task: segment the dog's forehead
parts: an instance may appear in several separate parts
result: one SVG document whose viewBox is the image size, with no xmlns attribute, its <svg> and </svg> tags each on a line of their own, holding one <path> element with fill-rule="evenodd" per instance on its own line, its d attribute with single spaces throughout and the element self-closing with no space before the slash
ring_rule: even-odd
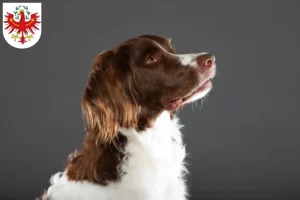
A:
<svg viewBox="0 0 300 200">
<path fill-rule="evenodd" d="M 165 41 L 156 40 L 151 38 L 141 37 L 136 37 L 138 38 L 134 38 L 120 45 L 123 46 L 129 46 L 133 47 L 133 49 L 141 51 L 145 49 L 153 48 L 160 49 L 165 49 L 166 45 Z"/>
<path fill-rule="evenodd" d="M 168 52 L 175 53 L 175 51 L 173 45 L 171 43 L 171 38 L 162 37 L 153 35 L 144 35 L 139 37 L 143 42 L 145 46 L 154 46 L 158 48 Z"/>
<path fill-rule="evenodd" d="M 121 43 L 113 48 L 115 52 L 125 52 L 123 51 L 130 52 L 131 50 L 135 51 L 139 51 L 142 52 L 146 49 L 150 49 L 154 48 L 156 49 L 160 49 L 163 51 L 165 51 L 175 53 L 175 52 L 172 45 L 171 44 L 171 40 L 172 39 L 154 35 L 142 35 L 135 37 Z"/>
<path fill-rule="evenodd" d="M 147 39 L 152 41 L 153 42 L 158 44 L 162 47 L 168 47 L 172 46 L 171 43 L 171 38 L 167 38 L 153 35 L 144 35 L 146 36 L 141 36 L 141 38 Z"/>
<path fill-rule="evenodd" d="M 142 35 L 138 37 L 142 38 L 146 38 L 152 40 L 161 44 L 170 42 L 170 39 L 168 38 L 163 37 L 154 35 Z"/>
<path fill-rule="evenodd" d="M 159 36 L 153 35 L 141 35 L 136 37 L 135 37 L 128 40 L 123 43 L 124 44 L 129 44 L 136 45 L 143 44 L 145 45 L 150 44 L 148 45 L 155 44 L 153 45 L 158 44 L 162 46 L 169 45 L 172 39 Z"/>
</svg>

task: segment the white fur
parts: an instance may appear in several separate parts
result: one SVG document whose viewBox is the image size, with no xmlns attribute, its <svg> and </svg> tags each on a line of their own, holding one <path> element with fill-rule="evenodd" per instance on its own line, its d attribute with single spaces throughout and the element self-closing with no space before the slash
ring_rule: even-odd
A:
<svg viewBox="0 0 300 200">
<path fill-rule="evenodd" d="M 196 56 L 195 54 L 177 54 L 178 57 L 182 65 L 187 66 L 187 65 L 195 67 L 197 67 L 197 64 L 195 60 Z"/>
<path fill-rule="evenodd" d="M 119 182 L 111 183 L 107 186 L 102 186 L 88 182 L 76 183 L 72 181 L 68 181 L 65 174 L 58 174 L 51 179 L 53 185 L 48 188 L 48 196 L 49 200 L 137 200 L 185 200 L 187 194 L 184 176 L 187 171 L 184 165 L 184 159 L 186 155 L 185 148 L 183 144 L 180 130 L 181 126 L 176 118 L 171 121 L 169 113 L 165 110 L 156 120 L 153 127 L 139 133 L 132 129 L 127 129 L 121 128 L 120 132 L 128 138 L 128 142 L 125 148 L 128 157 L 124 163 L 120 166 L 126 173 Z"/>
<path fill-rule="evenodd" d="M 208 54 L 205 52 L 199 53 L 183 54 L 175 54 L 171 53 L 161 46 L 159 43 L 155 42 L 157 46 L 159 46 L 165 53 L 171 55 L 169 56 L 177 57 L 183 66 L 197 67 L 198 65 L 196 61 L 196 57 L 200 56 L 201 55 Z M 171 39 L 169 39 L 169 42 L 171 42 Z"/>
<path fill-rule="evenodd" d="M 201 52 L 203 53 L 191 54 L 176 54 L 176 55 L 179 59 L 182 65 L 187 66 L 198 67 L 198 65 L 196 61 L 196 57 L 200 56 L 201 55 L 208 54 L 205 52 Z"/>
</svg>

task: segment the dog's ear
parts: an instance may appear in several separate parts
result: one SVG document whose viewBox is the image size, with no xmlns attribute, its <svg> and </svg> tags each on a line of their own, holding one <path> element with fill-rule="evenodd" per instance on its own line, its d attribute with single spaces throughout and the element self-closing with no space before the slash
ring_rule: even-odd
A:
<svg viewBox="0 0 300 200">
<path fill-rule="evenodd" d="M 105 143 L 110 142 L 117 136 L 119 127 L 130 128 L 136 127 L 137 123 L 137 117 L 138 107 L 133 96 L 127 94 L 129 93 L 133 94 L 132 90 L 132 78 L 129 74 L 130 69 L 125 66 L 120 66 L 126 64 L 122 58 L 123 63 L 120 63 L 113 51 L 107 51 L 97 55 L 92 67 L 82 101 L 82 108 L 87 134 L 93 134 L 97 141 L 90 141 L 93 142 L 98 142 Z"/>
</svg>

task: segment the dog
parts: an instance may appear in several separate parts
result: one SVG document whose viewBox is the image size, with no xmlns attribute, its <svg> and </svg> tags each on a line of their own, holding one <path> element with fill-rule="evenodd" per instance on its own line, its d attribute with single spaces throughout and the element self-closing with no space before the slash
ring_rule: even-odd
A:
<svg viewBox="0 0 300 200">
<path fill-rule="evenodd" d="M 141 35 L 121 43 L 110 50 L 105 51 L 97 55 L 92 66 L 82 100 L 82 109 L 86 133 L 85 141 L 81 149 L 71 154 L 63 172 L 58 172 L 51 177 L 51 185 L 40 199 L 55 200 L 115 200 L 119 199 L 130 200 L 186 200 L 189 196 L 186 184 L 186 176 L 188 172 L 185 166 L 185 159 L 186 153 L 180 130 L 182 126 L 174 112 L 180 108 L 206 96 L 213 88 L 211 80 L 215 77 L 216 71 L 215 55 L 207 53 L 183 54 L 176 54 L 170 39 L 154 35 Z"/>
</svg>

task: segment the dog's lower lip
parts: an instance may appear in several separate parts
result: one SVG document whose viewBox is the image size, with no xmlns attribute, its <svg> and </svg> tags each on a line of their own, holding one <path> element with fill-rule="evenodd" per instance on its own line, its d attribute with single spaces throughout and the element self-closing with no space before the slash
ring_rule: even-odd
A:
<svg viewBox="0 0 300 200">
<path fill-rule="evenodd" d="M 210 83 L 211 85 L 211 79 L 206 80 L 204 83 L 202 83 L 197 89 L 196 88 L 193 92 L 186 96 L 182 97 L 175 98 L 167 104 L 167 107 L 169 107 L 173 109 L 178 107 L 178 106 L 189 102 L 190 99 L 196 94 L 205 90 Z"/>
<path fill-rule="evenodd" d="M 184 102 L 192 96 L 197 93 L 200 92 L 206 88 L 207 84 L 208 84 L 212 81 L 209 79 L 202 84 L 201 85 L 200 87 L 199 87 L 193 92 L 189 95 L 183 98 L 183 102 Z"/>
<path fill-rule="evenodd" d="M 212 81 L 209 79 L 203 83 L 200 87 L 193 92 L 194 93 L 199 92 L 204 89 L 205 89 L 205 88 L 207 85 L 208 84 Z"/>
</svg>

